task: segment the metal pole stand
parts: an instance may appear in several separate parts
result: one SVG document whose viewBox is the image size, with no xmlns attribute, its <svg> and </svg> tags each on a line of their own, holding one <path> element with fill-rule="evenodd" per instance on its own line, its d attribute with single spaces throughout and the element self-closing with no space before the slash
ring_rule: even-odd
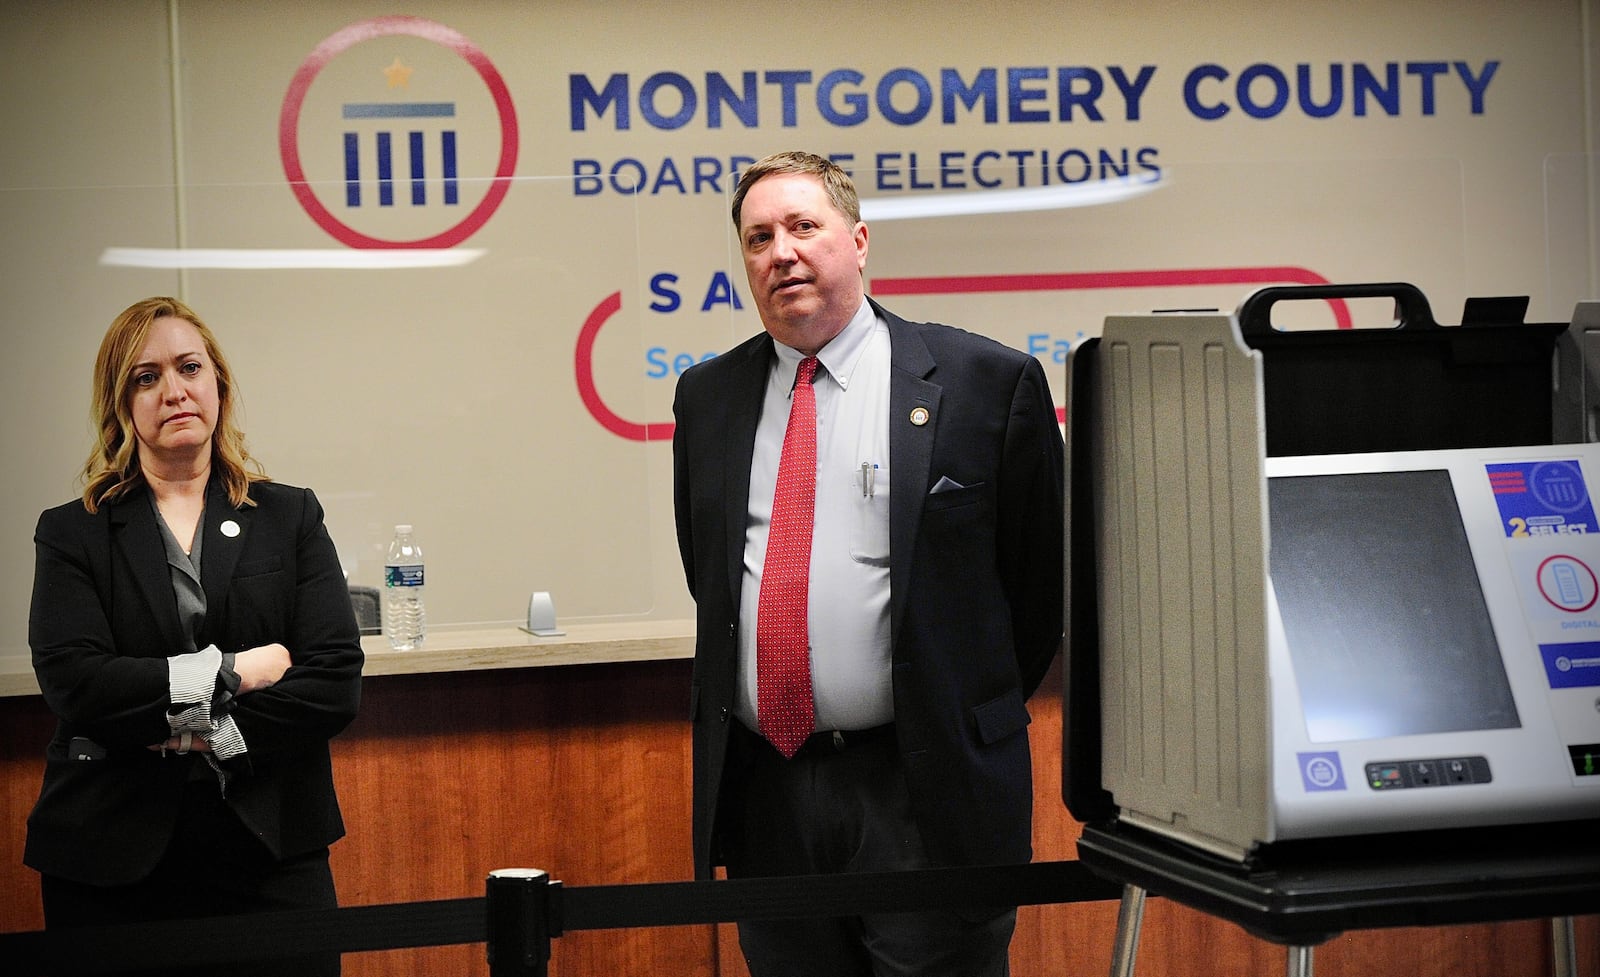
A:
<svg viewBox="0 0 1600 977">
<path fill-rule="evenodd" d="M 1286 970 L 1287 977 L 1313 977 L 1313 946 L 1288 946 L 1288 952 Z"/>
<path fill-rule="evenodd" d="M 1142 919 L 1146 896 L 1145 890 L 1132 884 L 1125 884 L 1119 907 L 1114 952 L 1111 968 L 1111 977 L 1132 977 L 1136 960 Z"/>
<path fill-rule="evenodd" d="M 1578 977 L 1575 926 L 1573 916 L 1564 916 L 1551 919 L 1553 959 L 1553 968 L 1555 977 Z"/>
<path fill-rule="evenodd" d="M 552 882 L 542 869 L 502 869 L 491 872 L 487 880 L 487 953 L 491 977 L 547 977 L 551 937 L 560 935 L 559 927 L 552 924 L 552 890 L 560 886 L 560 882 Z"/>
</svg>

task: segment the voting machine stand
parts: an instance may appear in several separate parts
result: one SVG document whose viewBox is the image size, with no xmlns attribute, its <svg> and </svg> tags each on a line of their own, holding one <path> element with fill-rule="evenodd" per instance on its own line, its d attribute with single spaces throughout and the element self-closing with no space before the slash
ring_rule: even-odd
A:
<svg viewBox="0 0 1600 977">
<path fill-rule="evenodd" d="M 1598 440 L 1590 404 L 1600 399 L 1600 303 L 1580 303 L 1572 323 L 1528 324 L 1520 316 L 1464 315 L 1461 326 L 1440 326 L 1420 290 L 1404 284 L 1265 288 L 1249 295 L 1234 314 L 1189 312 L 1108 318 L 1103 336 L 1076 347 L 1067 365 L 1067 651 L 1064 671 L 1063 800 L 1083 827 L 1078 856 L 1090 869 L 1125 886 L 1112 965 L 1113 977 L 1132 975 L 1145 893 L 1158 894 L 1235 923 L 1253 935 L 1287 947 L 1290 977 L 1310 977 L 1313 947 L 1350 929 L 1552 918 L 1557 977 L 1574 967 L 1572 916 L 1600 911 L 1600 818 L 1545 824 L 1360 834 L 1208 848 L 1155 831 L 1132 815 L 1144 787 L 1139 770 L 1191 775 L 1200 790 L 1214 790 L 1224 835 L 1271 839 L 1261 821 L 1270 757 L 1265 629 L 1226 611 L 1266 597 L 1264 459 L 1273 456 L 1559 444 Z M 1392 298 L 1396 315 L 1393 328 L 1283 331 L 1273 327 L 1273 306 L 1290 301 L 1338 302 Z M 1181 719 L 1154 733 L 1103 720 L 1102 704 L 1126 696 L 1138 684 Z M 1162 659 L 1171 643 L 1184 658 L 1207 642 L 1231 658 L 1210 668 Z M 1206 753 L 1216 743 L 1236 743 L 1235 757 Z M 1115 668 L 1101 668 L 1107 645 L 1118 643 Z M 1209 735 L 1185 735 L 1182 723 L 1194 721 Z"/>
</svg>

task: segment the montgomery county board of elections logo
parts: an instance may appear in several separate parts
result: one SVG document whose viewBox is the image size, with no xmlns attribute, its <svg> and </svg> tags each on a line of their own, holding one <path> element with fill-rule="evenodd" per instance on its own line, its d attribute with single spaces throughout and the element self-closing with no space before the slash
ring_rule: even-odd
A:
<svg viewBox="0 0 1600 977">
<path fill-rule="evenodd" d="M 417 16 L 385 16 L 350 24 L 320 42 L 295 73 L 282 104 L 279 121 L 280 156 L 289 185 L 305 212 L 332 237 L 353 248 L 449 248 L 465 240 L 488 221 L 505 197 L 514 173 L 518 150 L 518 124 L 510 93 L 494 64 L 469 39 L 449 27 Z"/>
</svg>

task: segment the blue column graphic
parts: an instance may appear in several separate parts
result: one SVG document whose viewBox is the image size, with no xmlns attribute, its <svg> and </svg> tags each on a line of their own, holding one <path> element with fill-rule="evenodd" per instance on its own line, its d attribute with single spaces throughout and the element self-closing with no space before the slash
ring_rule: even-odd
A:
<svg viewBox="0 0 1600 977">
<path fill-rule="evenodd" d="M 347 103 L 342 106 L 342 117 L 347 120 L 441 119 L 454 118 L 455 103 Z M 427 130 L 418 129 L 405 132 L 409 166 L 404 178 L 410 181 L 410 201 L 413 206 L 425 206 L 427 202 L 426 178 Z M 395 132 L 381 129 L 373 132 L 378 184 L 378 205 L 388 207 L 395 203 L 395 165 L 394 152 Z M 436 129 L 440 141 L 442 188 L 442 203 L 456 206 L 459 202 L 457 134 L 453 129 Z M 343 134 L 346 192 L 346 206 L 353 208 L 362 206 L 360 144 L 362 133 L 347 130 Z"/>
<path fill-rule="evenodd" d="M 456 137 L 455 130 L 442 130 L 441 139 L 444 204 L 449 205 L 456 205 L 458 201 Z"/>
<path fill-rule="evenodd" d="M 409 146 L 411 170 L 411 184 L 412 204 L 418 206 L 426 205 L 424 147 L 423 132 L 414 130 L 409 133 Z"/>
<path fill-rule="evenodd" d="M 361 198 L 359 164 L 359 146 L 357 132 L 346 132 L 343 139 L 344 147 L 346 191 L 346 202 L 348 207 L 354 208 L 360 206 Z"/>
<path fill-rule="evenodd" d="M 393 206 L 394 198 L 392 148 L 392 133 L 380 130 L 377 134 L 377 147 L 379 206 Z"/>
</svg>

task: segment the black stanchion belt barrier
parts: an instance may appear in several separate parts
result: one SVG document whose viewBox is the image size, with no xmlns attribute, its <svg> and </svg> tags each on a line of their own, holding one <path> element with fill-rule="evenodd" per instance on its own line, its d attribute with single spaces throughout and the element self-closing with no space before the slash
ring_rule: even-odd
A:
<svg viewBox="0 0 1600 977">
<path fill-rule="evenodd" d="M 549 882 L 548 937 L 579 930 L 649 927 L 819 916 L 848 916 L 901 911 L 1084 902 L 1119 899 L 1122 886 L 1094 875 L 1076 860 L 1001 866 L 945 868 L 901 872 L 576 887 Z M 492 941 L 487 896 L 435 901 L 276 912 L 0 934 L 0 959 L 10 977 L 31 977 L 62 971 L 91 974 L 137 969 L 192 968 L 289 955 L 360 952 Z"/>
</svg>

